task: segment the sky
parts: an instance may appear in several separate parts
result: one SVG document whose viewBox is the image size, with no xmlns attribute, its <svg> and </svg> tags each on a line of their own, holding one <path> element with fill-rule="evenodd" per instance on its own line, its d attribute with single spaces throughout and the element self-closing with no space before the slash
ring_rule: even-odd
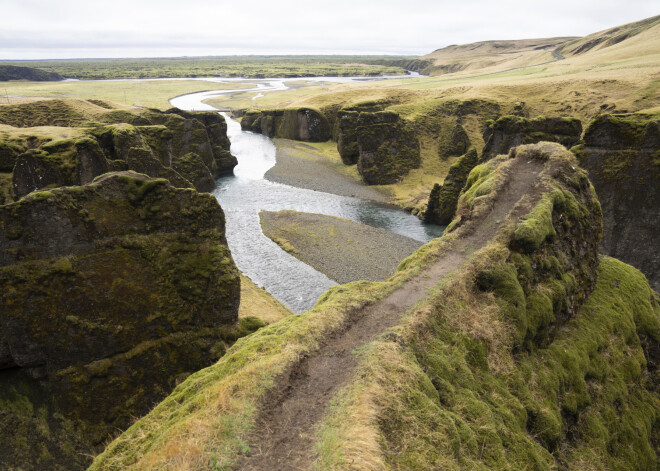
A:
<svg viewBox="0 0 660 471">
<path fill-rule="evenodd" d="M 497 39 L 515 39 L 563 36 L 582 36 L 604 29 L 660 14 L 660 4 L 655 0 L 452 0 L 372 0 L 368 2 L 356 0 L 267 0 L 21 0 L 0 0 L 0 60 L 124 57 L 168 57 L 249 54 L 371 54 L 422 55 L 447 45 Z"/>
</svg>

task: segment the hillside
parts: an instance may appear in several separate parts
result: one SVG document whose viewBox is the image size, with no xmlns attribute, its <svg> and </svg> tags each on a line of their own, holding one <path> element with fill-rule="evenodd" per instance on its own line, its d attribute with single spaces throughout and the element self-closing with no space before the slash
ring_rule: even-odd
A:
<svg viewBox="0 0 660 471">
<path fill-rule="evenodd" d="M 0 81 L 13 81 L 17 80 L 36 81 L 59 81 L 64 79 L 60 74 L 29 67 L 6 65 L 0 65 Z"/>
<path fill-rule="evenodd" d="M 485 41 L 462 45 L 452 45 L 432 52 L 419 58 L 416 62 L 411 63 L 412 69 L 424 74 L 433 76 L 464 71 L 471 72 L 488 70 L 490 72 L 550 62 L 558 58 L 553 52 L 557 47 L 577 38 L 567 37 L 552 38 L 491 41 Z"/>
<path fill-rule="evenodd" d="M 562 44 L 555 51 L 565 57 L 577 56 L 605 49 L 623 42 L 660 25 L 660 15 L 650 18 L 612 28 L 591 34 L 582 38 L 573 39 Z"/>
</svg>

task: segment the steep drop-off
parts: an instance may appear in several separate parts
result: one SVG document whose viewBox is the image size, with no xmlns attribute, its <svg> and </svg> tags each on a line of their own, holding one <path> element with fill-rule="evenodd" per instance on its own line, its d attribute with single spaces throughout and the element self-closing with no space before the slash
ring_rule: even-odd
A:
<svg viewBox="0 0 660 471">
<path fill-rule="evenodd" d="M 269 137 L 274 137 L 315 142 L 322 142 L 330 139 L 330 126 L 325 116 L 318 111 L 308 108 L 294 108 L 279 110 L 247 110 L 241 119 L 241 129 L 263 134 Z"/>
<path fill-rule="evenodd" d="M 0 130 L 0 172 L 12 173 L 12 189 L 3 191 L 5 201 L 22 197 L 30 192 L 41 188 L 90 183 L 94 177 L 111 170 L 132 170 L 154 177 L 166 178 L 177 187 L 193 187 L 201 191 L 211 191 L 215 186 L 214 178 L 232 171 L 237 162 L 229 151 L 230 144 L 226 134 L 226 123 L 217 113 L 205 112 L 190 113 L 175 109 L 164 112 L 153 110 L 131 110 L 115 109 L 101 101 L 96 103 L 58 100 L 47 100 L 39 102 L 0 107 L 0 124 L 10 125 Z M 61 139 L 59 128 L 66 128 L 71 137 Z M 50 130 L 35 126 L 50 126 Z"/>
<path fill-rule="evenodd" d="M 485 161 L 499 154 L 506 154 L 513 148 L 522 144 L 533 144 L 541 141 L 552 142 L 557 142 L 568 148 L 579 141 L 582 131 L 582 126 L 580 120 L 568 117 L 549 118 L 541 116 L 534 119 L 530 119 L 520 116 L 510 115 L 486 122 L 483 134 L 484 146 L 481 155 L 477 157 L 476 148 L 471 150 L 461 157 L 450 167 L 442 185 L 436 184 L 430 193 L 423 221 L 444 225 L 449 224 L 454 217 L 460 193 L 467 181 L 468 174 L 476 166 L 479 161 Z M 455 134 L 462 135 L 460 131 L 456 133 L 455 128 L 451 133 L 440 137 L 440 148 L 453 147 L 456 141 Z"/>
<path fill-rule="evenodd" d="M 117 429 L 123 429 L 163 398 L 180 379 L 218 359 L 233 340 L 260 325 L 248 320 L 236 325 L 240 293 L 239 277 L 224 237 L 224 214 L 213 196 L 172 187 L 167 181 L 129 172 L 105 174 L 92 184 L 31 193 L 20 201 L 0 207 L 0 395 L 4 405 L 0 417 L 0 464 L 27 469 L 79 469 Z"/>
<path fill-rule="evenodd" d="M 656 114 L 632 114 L 628 115 L 602 115 L 590 123 L 585 132 L 583 143 L 573 149 L 579 159 L 581 166 L 588 170 L 603 207 L 604 231 L 601 252 L 631 264 L 643 272 L 647 277 L 656 291 L 660 291 L 660 239 L 658 235 L 660 220 L 660 117 Z"/>
</svg>

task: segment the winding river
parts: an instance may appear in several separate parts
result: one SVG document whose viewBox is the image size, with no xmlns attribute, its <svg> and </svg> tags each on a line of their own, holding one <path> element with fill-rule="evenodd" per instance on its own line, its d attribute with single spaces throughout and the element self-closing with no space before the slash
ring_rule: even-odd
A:
<svg viewBox="0 0 660 471">
<path fill-rule="evenodd" d="M 222 177 L 217 180 L 217 188 L 213 193 L 221 204 L 226 216 L 226 233 L 229 246 L 238 268 L 257 284 L 263 287 L 295 312 L 299 313 L 312 308 L 320 295 L 336 283 L 325 275 L 287 253 L 262 233 L 258 213 L 262 210 L 276 211 L 286 209 L 337 216 L 395 232 L 425 242 L 440 235 L 444 227 L 422 224 L 418 218 L 397 208 L 365 200 L 298 188 L 268 181 L 263 176 L 276 163 L 276 148 L 272 141 L 263 135 L 242 131 L 238 122 L 232 119 L 225 113 L 221 113 L 227 122 L 232 154 L 239 160 L 233 175 Z M 217 110 L 201 101 L 214 96 L 238 92 L 263 92 L 286 89 L 285 80 L 275 79 L 256 81 L 254 89 L 225 90 L 195 93 L 174 98 L 170 102 L 173 106 L 187 110 Z M 338 81 L 345 82 L 366 79 L 343 78 L 314 78 L 308 80 L 319 81 Z"/>
</svg>

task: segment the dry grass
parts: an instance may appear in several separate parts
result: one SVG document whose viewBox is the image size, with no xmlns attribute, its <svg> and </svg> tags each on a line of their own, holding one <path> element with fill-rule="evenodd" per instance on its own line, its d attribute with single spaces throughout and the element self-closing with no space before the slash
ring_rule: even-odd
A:
<svg viewBox="0 0 660 471">
<path fill-rule="evenodd" d="M 151 107 L 162 109 L 170 108 L 169 99 L 176 96 L 200 91 L 245 88 L 253 88 L 253 84 L 227 83 L 219 83 L 194 80 L 154 80 L 150 81 L 75 81 L 53 82 L 3 82 L 0 92 L 10 95 L 8 99 L 0 95 L 0 104 L 17 104 L 36 97 L 53 98 L 98 99 L 111 101 L 123 105 Z"/>
<path fill-rule="evenodd" d="M 241 298 L 239 310 L 239 318 L 249 316 L 258 318 L 269 324 L 276 322 L 294 313 L 283 305 L 263 288 L 256 286 L 246 275 L 241 275 Z"/>
</svg>

